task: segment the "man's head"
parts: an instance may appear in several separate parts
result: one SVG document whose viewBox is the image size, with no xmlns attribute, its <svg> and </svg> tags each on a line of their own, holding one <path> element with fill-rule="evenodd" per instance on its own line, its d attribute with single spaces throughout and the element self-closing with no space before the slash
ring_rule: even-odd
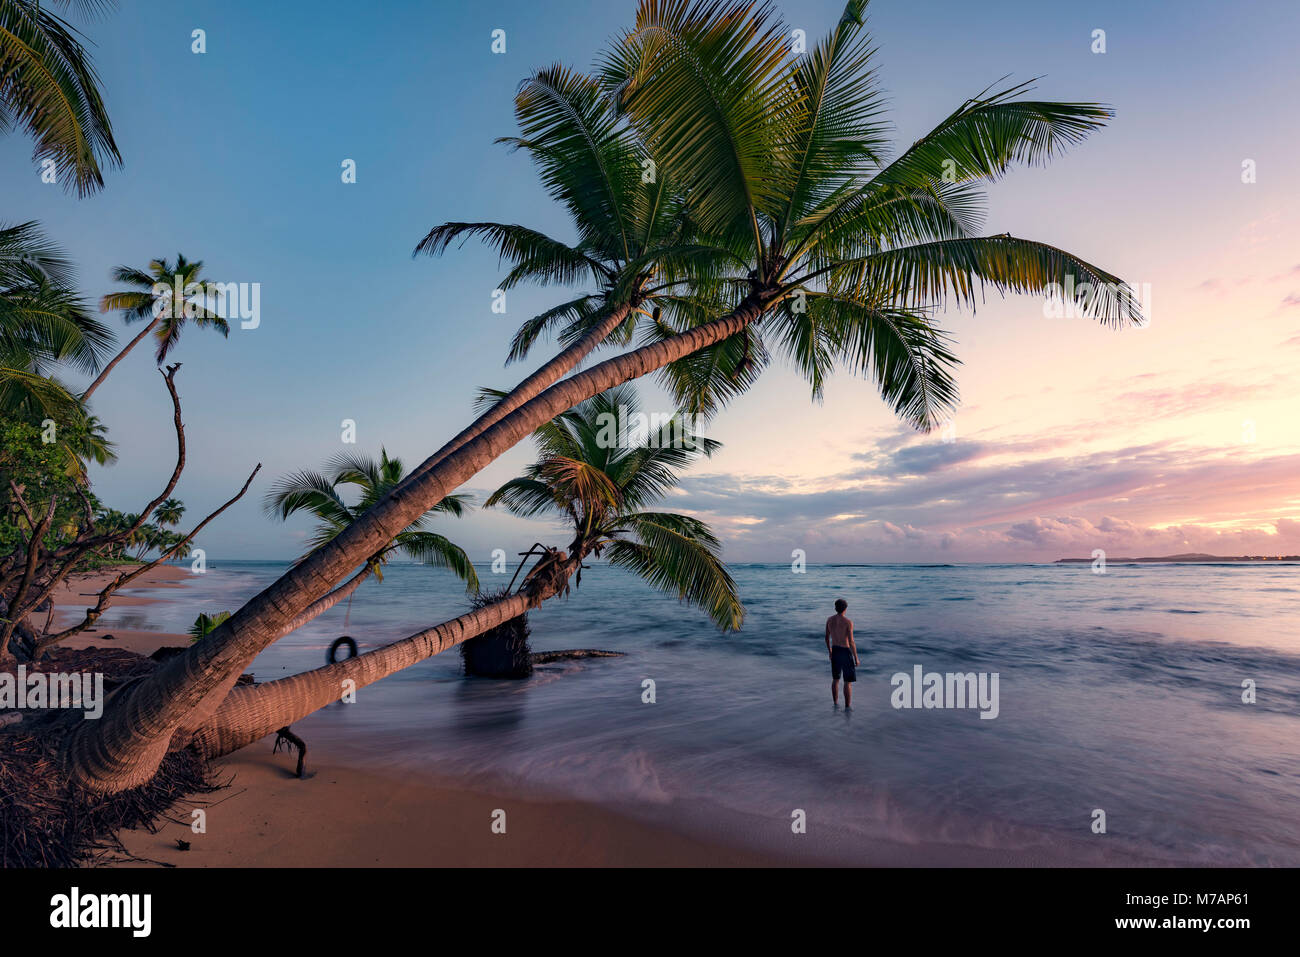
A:
<svg viewBox="0 0 1300 957">
<path fill-rule="evenodd" d="M 834 604 L 835 611 L 840 614 L 843 614 L 847 608 L 847 602 L 843 599 L 837 599 Z"/>
</svg>

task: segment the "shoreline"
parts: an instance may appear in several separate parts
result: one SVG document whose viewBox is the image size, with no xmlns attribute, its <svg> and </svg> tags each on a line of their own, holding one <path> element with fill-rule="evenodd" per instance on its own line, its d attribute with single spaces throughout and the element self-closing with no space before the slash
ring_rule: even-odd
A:
<svg viewBox="0 0 1300 957">
<path fill-rule="evenodd" d="M 297 755 L 273 754 L 270 736 L 213 763 L 216 781 L 230 785 L 212 794 L 185 796 L 156 822 L 156 832 L 140 829 L 120 832 L 118 839 L 135 861 L 109 859 L 94 866 L 268 867 L 703 866 L 1063 867 L 1068 866 L 1167 866 L 1168 862 L 1138 858 L 1100 859 L 1083 847 L 991 848 L 926 841 L 914 843 L 883 838 L 839 843 L 819 826 L 795 840 L 788 820 L 742 814 L 727 808 L 678 798 L 665 806 L 626 809 L 534 791 L 525 795 L 516 783 L 445 776 L 434 769 L 399 770 L 367 756 L 367 750 L 385 748 L 383 735 L 318 736 L 304 730 L 308 746 L 304 779 L 293 776 Z M 188 646 L 190 637 L 173 632 L 115 629 L 87 631 L 60 645 L 69 649 L 112 648 L 148 655 L 165 646 Z M 160 565 L 117 594 L 113 606 L 145 606 L 172 601 L 193 577 L 185 568 Z M 56 616 L 65 627 L 115 571 L 106 569 L 76 578 L 56 594 Z M 206 831 L 196 834 L 191 826 L 193 809 L 204 809 Z M 505 833 L 493 833 L 493 814 L 505 811 Z M 141 596 L 142 589 L 165 589 L 178 594 Z"/>
<path fill-rule="evenodd" d="M 499 788 L 479 789 L 431 774 L 415 777 L 372 769 L 341 758 L 331 747 L 310 741 L 304 780 L 291 774 L 294 760 L 270 753 L 272 740 L 267 738 L 213 763 L 217 779 L 231 786 L 211 795 L 186 796 L 156 823 L 157 833 L 137 828 L 117 835 L 127 852 L 143 860 L 113 862 L 106 866 L 310 866 L 779 866 L 787 861 L 733 845 L 699 840 L 644 823 L 594 803 L 509 795 Z M 90 629 L 60 644 L 67 649 L 114 648 L 147 656 L 164 646 L 188 646 L 190 638 L 179 633 L 113 628 Z M 173 596 L 139 596 L 143 589 L 183 589 L 193 576 L 180 566 L 160 565 L 117 593 L 112 606 L 146 606 L 171 601 Z M 74 577 L 55 593 L 56 621 L 66 628 L 116 571 L 108 568 Z M 195 834 L 188 818 L 195 807 L 207 810 L 207 833 Z M 491 833 L 491 811 L 506 809 L 506 834 Z M 180 851 L 177 838 L 190 842 L 190 851 Z"/>
<path fill-rule="evenodd" d="M 164 646 L 187 646 L 190 642 L 189 635 L 167 632 L 91 626 L 93 627 L 60 643 L 57 647 L 78 650 L 100 647 L 130 651 L 147 656 Z M 70 577 L 53 595 L 56 627 L 67 627 L 75 623 L 88 607 L 93 605 L 98 593 L 123 566 L 118 565 Z M 160 604 L 170 599 L 136 594 L 141 589 L 173 589 L 180 592 L 194 576 L 182 567 L 163 564 L 152 569 L 114 595 L 110 609 L 124 607 Z"/>
</svg>

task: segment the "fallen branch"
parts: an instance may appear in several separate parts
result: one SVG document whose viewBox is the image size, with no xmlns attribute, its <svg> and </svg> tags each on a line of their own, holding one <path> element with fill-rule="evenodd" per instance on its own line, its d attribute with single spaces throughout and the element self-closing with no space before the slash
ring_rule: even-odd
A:
<svg viewBox="0 0 1300 957">
<path fill-rule="evenodd" d="M 99 598 L 94 608 L 88 609 L 82 621 L 52 636 L 48 636 L 38 641 L 35 648 L 37 655 L 46 648 L 90 627 L 108 607 L 115 591 L 149 571 L 189 544 L 203 528 L 244 496 L 261 467 L 260 462 L 255 467 L 239 492 L 203 520 L 186 536 L 170 549 L 163 552 L 156 559 L 129 572 L 119 573 L 99 594 Z"/>
</svg>

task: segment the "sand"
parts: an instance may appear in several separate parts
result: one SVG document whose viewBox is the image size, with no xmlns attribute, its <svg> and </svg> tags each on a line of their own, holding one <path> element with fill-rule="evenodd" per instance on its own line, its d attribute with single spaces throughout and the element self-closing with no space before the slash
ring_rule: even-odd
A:
<svg viewBox="0 0 1300 957">
<path fill-rule="evenodd" d="M 429 776 L 396 776 L 338 763 L 326 752 L 309 751 L 306 778 L 293 777 L 294 759 L 283 753 L 272 755 L 269 738 L 217 763 L 218 774 L 232 786 L 173 809 L 172 818 L 153 835 L 140 830 L 123 834 L 123 844 L 137 857 L 183 867 L 678 866 L 770 866 L 785 863 L 778 858 L 698 840 L 628 819 L 601 807 L 575 802 L 528 799 L 467 789 Z M 200 807 L 206 812 L 206 833 L 193 832 L 191 811 Z M 494 812 L 504 811 L 505 833 L 493 833 Z M 177 839 L 190 842 L 190 850 L 179 850 Z"/>
<path fill-rule="evenodd" d="M 79 649 L 94 647 L 106 647 L 131 651 L 148 656 L 162 646 L 188 645 L 189 636 L 152 631 L 129 630 L 113 627 L 93 627 L 61 643 L 60 647 Z M 55 591 L 53 597 L 56 608 L 55 627 L 68 627 L 74 624 L 96 603 L 99 592 L 118 572 L 110 568 L 72 577 Z M 115 594 L 110 607 L 149 605 L 166 599 L 138 595 L 140 589 L 175 589 L 178 595 L 194 576 L 185 568 L 169 565 L 160 565 L 136 579 Z"/>
</svg>

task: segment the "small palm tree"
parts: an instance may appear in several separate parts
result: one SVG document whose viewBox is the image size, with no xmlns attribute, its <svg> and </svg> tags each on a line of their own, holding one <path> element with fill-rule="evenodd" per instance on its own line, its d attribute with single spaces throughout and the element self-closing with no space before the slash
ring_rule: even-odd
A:
<svg viewBox="0 0 1300 957">
<path fill-rule="evenodd" d="M 172 527 L 178 525 L 185 511 L 185 505 L 177 498 L 168 498 L 159 505 L 154 513 L 155 521 L 162 526 Z"/>
<path fill-rule="evenodd" d="M 400 483 L 406 474 L 401 460 L 389 457 L 382 448 L 379 460 L 353 453 L 342 453 L 328 462 L 324 473 L 305 470 L 285 476 L 268 492 L 264 509 L 273 517 L 283 520 L 300 511 L 308 512 L 320 520 L 308 539 L 309 554 L 324 546 Z M 425 528 L 426 522 L 439 515 L 463 516 L 468 499 L 465 495 L 448 495 L 365 560 L 369 570 L 382 582 L 382 568 L 393 552 L 401 552 L 422 563 L 449 569 L 465 582 L 469 591 L 478 591 L 478 579 L 470 559 L 462 549 L 445 537 Z M 355 503 L 347 504 L 339 490 L 350 485 L 362 493 Z"/>
<path fill-rule="evenodd" d="M 624 385 L 591 398 L 543 426 L 534 433 L 540 457 L 521 476 L 507 482 L 487 499 L 485 506 L 501 505 L 518 516 L 533 517 L 550 513 L 562 516 L 575 533 L 569 555 L 605 557 L 611 564 L 628 569 L 655 587 L 704 610 L 720 629 L 738 629 L 743 621 L 744 611 L 732 579 L 720 557 L 720 543 L 705 522 L 686 515 L 648 510 L 675 486 L 680 472 L 702 457 L 711 455 L 721 443 L 692 434 L 677 418 L 644 436 L 624 435 L 613 441 L 612 423 L 640 412 L 634 389 Z"/>
<path fill-rule="evenodd" d="M 221 611 L 212 616 L 202 612 L 198 615 L 188 631 L 192 641 L 200 640 L 232 616 L 229 611 Z"/>
<path fill-rule="evenodd" d="M 228 337 L 229 325 L 225 319 L 209 308 L 208 282 L 202 277 L 202 261 L 189 261 L 179 253 L 174 263 L 162 258 L 152 260 L 146 270 L 121 265 L 113 271 L 113 279 L 132 288 L 103 295 L 100 306 L 102 312 L 120 311 L 126 323 L 150 318 L 143 330 L 112 359 L 82 395 L 83 403 L 93 394 L 117 364 L 151 332 L 157 341 L 155 359 L 161 366 L 178 341 L 188 321 L 201 328 L 211 328 Z"/>
</svg>

